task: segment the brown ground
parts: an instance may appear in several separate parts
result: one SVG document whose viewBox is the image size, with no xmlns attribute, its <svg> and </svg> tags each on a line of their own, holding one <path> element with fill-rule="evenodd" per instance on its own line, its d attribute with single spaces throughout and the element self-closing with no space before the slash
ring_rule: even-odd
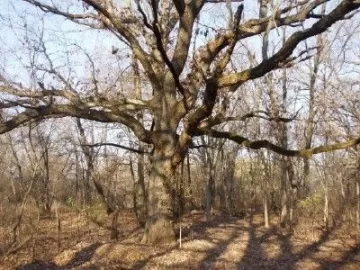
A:
<svg viewBox="0 0 360 270">
<path fill-rule="evenodd" d="M 129 212 L 124 212 L 119 219 L 120 241 L 112 242 L 108 240 L 110 234 L 106 226 L 100 227 L 88 219 L 82 214 L 68 213 L 62 215 L 62 231 L 58 238 L 55 219 L 47 219 L 41 220 L 41 227 L 36 238 L 31 240 L 26 246 L 14 254 L 0 257 L 0 269 L 76 269 L 360 269 L 360 236 L 354 232 L 350 235 L 344 233 L 344 226 L 326 231 L 319 229 L 309 228 L 309 223 L 297 228 L 291 234 L 280 229 L 275 223 L 268 229 L 263 228 L 261 216 L 248 217 L 244 219 L 219 217 L 215 217 L 212 222 L 205 222 L 203 215 L 198 213 L 185 217 L 182 223 L 182 245 L 156 247 L 140 245 L 141 230 L 137 227 L 133 215 Z M 6 247 L 0 243 L 0 251 Z M 1 232 L 0 237 L 5 237 Z"/>
</svg>

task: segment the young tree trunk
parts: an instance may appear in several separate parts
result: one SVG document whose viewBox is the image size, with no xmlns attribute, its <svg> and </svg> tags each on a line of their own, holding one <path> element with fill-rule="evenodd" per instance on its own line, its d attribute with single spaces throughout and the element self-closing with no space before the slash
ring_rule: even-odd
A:
<svg viewBox="0 0 360 270">
<path fill-rule="evenodd" d="M 266 179 L 263 185 L 263 206 L 265 227 L 268 228 L 269 226 L 268 202 L 268 198 L 267 183 L 268 179 Z M 264 34 L 263 38 L 262 51 L 262 56 L 263 60 L 267 60 L 268 58 L 268 54 L 269 34 L 269 29 L 267 29 Z M 268 1 L 264 0 L 261 0 L 260 3 L 259 18 L 265 18 L 268 14 L 268 10 L 267 5 Z M 265 161 L 264 159 L 264 166 L 266 166 Z M 260 126 L 259 124 L 259 128 L 260 130 Z M 263 155 L 263 153 L 260 154 Z"/>
<path fill-rule="evenodd" d="M 328 195 L 329 191 L 328 183 L 329 179 L 329 168 L 330 170 L 329 163 L 329 157 L 325 155 L 324 156 L 324 175 L 323 179 L 324 195 L 323 217 L 323 220 L 325 228 L 328 229 L 329 221 L 329 199 Z M 328 143 L 328 136 L 327 131 L 325 137 L 326 143 Z"/>
<path fill-rule="evenodd" d="M 187 195 L 186 193 L 187 201 L 187 211 L 189 212 L 195 207 L 194 204 L 192 196 L 192 181 L 191 176 L 190 159 L 189 154 L 188 152 L 186 156 L 187 172 Z"/>
<path fill-rule="evenodd" d="M 269 228 L 269 182 L 271 177 L 269 167 L 266 161 L 265 155 L 263 151 L 261 151 L 259 155 L 261 162 L 262 165 L 264 169 L 264 173 L 263 174 L 264 178 L 262 181 L 263 205 L 264 223 L 265 228 Z"/>
<path fill-rule="evenodd" d="M 177 206 L 178 208 L 176 212 L 178 212 L 177 216 L 181 219 L 181 217 L 184 213 L 185 205 L 185 201 L 184 194 L 185 196 L 184 189 L 184 162 L 182 162 L 180 172 L 177 178 L 177 185 L 178 185 L 177 189 L 177 193 L 178 201 L 177 199 L 178 204 Z"/>
<path fill-rule="evenodd" d="M 117 230 L 118 224 L 118 218 L 120 213 L 118 209 L 113 213 L 113 215 L 111 225 L 111 234 L 110 239 L 117 240 L 118 240 L 119 236 L 118 235 L 118 228 Z"/>
<path fill-rule="evenodd" d="M 236 161 L 236 157 L 232 157 L 228 159 L 228 166 L 224 169 L 226 169 L 226 172 L 224 172 L 225 178 L 225 187 L 226 195 L 225 193 L 226 207 L 227 213 L 234 214 L 238 211 L 236 211 L 235 201 L 239 198 L 236 198 L 237 196 L 236 190 L 234 188 L 234 183 L 235 179 L 234 177 Z"/>
<path fill-rule="evenodd" d="M 134 182 L 134 191 L 133 195 L 134 209 L 137 219 L 141 227 L 144 227 L 146 222 L 147 212 L 147 207 L 146 190 L 144 170 L 145 162 L 144 154 L 139 154 L 137 158 L 138 158 L 137 163 L 137 180 L 135 177 L 134 169 L 132 163 L 130 159 L 131 171 Z M 142 146 L 138 148 L 142 150 L 143 148 Z"/>
<path fill-rule="evenodd" d="M 357 171 L 357 176 L 356 189 L 357 203 L 356 218 L 357 228 L 360 228 L 360 173 L 358 172 Z"/>
<path fill-rule="evenodd" d="M 297 210 L 298 190 L 298 182 L 295 175 L 294 170 L 293 163 L 289 160 L 287 158 L 287 172 L 288 180 L 290 184 L 291 188 L 290 192 L 289 219 L 290 226 L 293 226 L 297 221 Z"/>
<path fill-rule="evenodd" d="M 328 229 L 329 221 L 329 207 L 328 188 L 328 183 L 329 179 L 328 174 L 329 167 L 327 166 L 327 162 L 325 157 L 325 169 L 323 182 L 324 192 L 324 196 L 323 215 L 323 220 L 325 228 Z"/>
<path fill-rule="evenodd" d="M 211 169 L 209 169 L 209 173 L 206 186 L 206 219 L 208 222 L 211 218 L 211 213 L 214 197 L 214 180 Z"/>
<path fill-rule="evenodd" d="M 172 221 L 173 215 L 171 196 L 171 190 L 170 183 L 172 178 L 175 174 L 175 169 L 168 154 L 167 156 L 165 151 L 155 149 L 150 159 L 151 166 L 150 171 L 150 178 L 147 196 L 148 214 L 144 234 L 142 239 L 142 243 L 156 245 L 167 244 L 175 242 L 175 234 Z"/>
<path fill-rule="evenodd" d="M 143 228 L 145 225 L 147 214 L 147 203 L 146 194 L 147 190 L 146 190 L 144 170 L 145 170 L 145 154 L 139 154 L 137 161 L 137 177 L 138 175 L 137 181 L 134 181 L 134 206 L 135 212 L 139 223 Z M 133 55 L 132 63 L 134 74 L 133 84 L 134 84 L 135 96 L 138 100 L 142 98 L 142 94 L 140 72 L 139 66 L 137 60 Z M 143 112 L 138 112 L 136 117 L 139 121 L 143 122 Z M 144 147 L 143 143 L 139 141 L 139 146 L 138 150 L 144 151 Z"/>
<path fill-rule="evenodd" d="M 282 227 L 286 227 L 288 223 L 289 212 L 288 209 L 288 181 L 287 174 L 286 161 L 284 160 L 282 160 L 281 165 L 281 205 L 280 222 L 280 226 Z"/>
<path fill-rule="evenodd" d="M 83 178 L 84 183 L 83 188 L 84 186 L 84 201 L 85 205 L 90 206 L 92 202 L 91 188 L 92 170 L 91 172 L 88 168 L 85 172 L 84 179 Z"/>
<path fill-rule="evenodd" d="M 85 158 L 86 164 L 86 169 L 84 172 L 83 183 L 84 201 L 85 205 L 91 205 L 91 182 L 93 178 L 94 164 L 94 154 L 92 150 L 87 145 L 86 147 L 87 141 L 85 134 L 85 131 L 79 118 L 76 119 L 76 123 L 79 133 L 79 141 L 81 145 L 81 148 Z"/>
<path fill-rule="evenodd" d="M 250 203 L 250 215 L 253 215 L 255 211 L 255 205 L 256 191 L 255 193 L 256 187 L 256 174 L 254 169 L 253 162 L 251 162 L 250 165 L 250 200 L 249 205 Z"/>
<path fill-rule="evenodd" d="M 328 228 L 329 222 L 329 207 L 328 190 L 326 178 L 325 182 L 324 199 L 323 219 L 325 228 Z"/>
<path fill-rule="evenodd" d="M 315 129 L 315 125 L 314 125 L 316 114 L 316 109 L 315 105 L 316 99 L 315 100 L 316 90 L 316 85 L 318 78 L 319 68 L 322 61 L 321 57 L 323 45 L 323 38 L 320 34 L 317 38 L 317 49 L 313 64 L 312 69 L 310 73 L 309 90 L 308 116 L 306 120 L 304 133 L 305 141 L 305 148 L 311 148 L 312 146 Z M 304 165 L 303 170 L 303 176 L 300 182 L 300 191 L 301 197 L 305 198 L 308 192 L 308 188 L 307 186 L 309 182 L 310 172 L 310 161 L 308 158 L 304 158 L 303 161 Z M 326 13 L 325 12 L 325 4 L 322 8 L 322 14 Z"/>
<path fill-rule="evenodd" d="M 265 228 L 269 228 L 269 219 L 268 204 L 268 200 L 267 191 L 265 191 L 263 195 L 263 204 L 264 210 L 263 208 L 264 212 L 264 224 Z"/>
</svg>

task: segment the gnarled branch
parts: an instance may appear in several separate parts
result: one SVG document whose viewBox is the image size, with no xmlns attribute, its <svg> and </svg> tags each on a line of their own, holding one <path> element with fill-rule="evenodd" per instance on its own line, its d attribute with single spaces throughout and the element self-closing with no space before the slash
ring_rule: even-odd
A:
<svg viewBox="0 0 360 270">
<path fill-rule="evenodd" d="M 206 129 L 199 129 L 197 135 L 206 135 L 217 138 L 225 138 L 233 141 L 244 147 L 257 150 L 263 148 L 270 150 L 277 153 L 281 155 L 295 157 L 309 158 L 316 154 L 334 151 L 349 148 L 356 145 L 360 144 L 360 137 L 342 142 L 328 145 L 324 145 L 308 149 L 294 150 L 287 149 L 274 144 L 267 140 L 258 140 L 252 141 L 245 137 L 229 132 L 219 131 L 212 129 L 204 130 Z"/>
</svg>

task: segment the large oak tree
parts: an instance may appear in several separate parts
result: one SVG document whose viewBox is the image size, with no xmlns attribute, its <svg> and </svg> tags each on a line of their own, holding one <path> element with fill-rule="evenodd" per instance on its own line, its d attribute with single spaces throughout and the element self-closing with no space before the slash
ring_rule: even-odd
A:
<svg viewBox="0 0 360 270">
<path fill-rule="evenodd" d="M 224 102 L 224 93 L 228 97 L 247 82 L 261 77 L 274 70 L 291 66 L 302 60 L 303 53 L 298 57 L 293 55 L 300 42 L 324 32 L 338 21 L 351 18 L 360 6 L 360 0 L 327 1 L 323 0 L 286 1 L 274 7 L 269 16 L 244 20 L 243 15 L 247 7 L 239 1 L 195 0 L 134 0 L 125 5 L 121 1 L 109 0 L 100 0 L 64 1 L 76 6 L 68 9 L 65 3 L 57 4 L 53 1 L 39 0 L 23 0 L 41 11 L 65 18 L 83 27 L 111 33 L 119 42 L 126 45 L 135 62 L 140 64 L 142 80 L 146 80 L 149 89 L 144 90 L 145 94 L 135 97 L 133 93 L 119 95 L 115 98 L 108 95 L 100 95 L 96 89 L 85 95 L 70 81 L 50 64 L 43 71 L 54 75 L 62 86 L 48 87 L 40 81 L 35 89 L 18 80 L 10 80 L 5 73 L 0 73 L 0 81 L 2 120 L 0 124 L 0 133 L 8 132 L 28 122 L 52 118 L 73 117 L 102 122 L 117 123 L 127 126 L 141 142 L 151 146 L 150 159 L 150 176 L 147 199 L 147 219 L 143 239 L 144 243 L 158 244 L 171 242 L 175 240 L 172 222 L 171 182 L 177 167 L 183 160 L 196 137 L 204 135 L 232 140 L 244 147 L 255 149 L 265 148 L 282 155 L 308 158 L 315 154 L 350 147 L 360 143 L 360 137 L 340 143 L 307 149 L 293 150 L 283 148 L 267 140 L 252 141 L 242 134 L 221 130 L 218 126 L 228 121 L 242 121 L 249 118 L 259 117 L 274 121 L 290 121 L 284 118 L 273 119 L 264 112 L 247 112 L 242 115 L 229 117 L 226 111 L 228 102 Z M 276 28 L 289 27 L 295 30 L 277 51 L 258 64 L 239 71 L 229 68 L 237 45 L 243 40 L 252 38 L 263 33 L 268 34 Z M 226 28 L 216 30 L 213 36 L 200 46 L 192 46 L 196 32 L 195 26 L 200 14 L 204 16 L 205 5 L 223 5 L 230 2 L 237 8 Z M 321 15 L 315 14 L 318 9 L 327 2 L 332 3 L 331 10 Z M 152 124 L 146 126 L 139 115 L 143 115 L 151 118 Z M 261 8 L 265 7 L 267 1 L 261 1 Z M 44 47 L 42 53 L 49 58 Z M 92 82 L 96 87 L 96 79 Z M 117 53 L 116 46 L 113 53 Z"/>
</svg>

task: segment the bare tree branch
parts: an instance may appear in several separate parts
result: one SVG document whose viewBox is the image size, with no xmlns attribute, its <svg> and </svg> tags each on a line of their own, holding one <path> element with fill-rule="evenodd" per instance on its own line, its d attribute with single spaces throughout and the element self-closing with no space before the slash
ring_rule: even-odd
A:
<svg viewBox="0 0 360 270">
<path fill-rule="evenodd" d="M 140 140 L 148 143 L 150 142 L 148 133 L 140 122 L 133 116 L 127 113 L 123 112 L 116 113 L 103 110 L 99 110 L 86 108 L 80 108 L 77 106 L 69 105 L 51 104 L 53 105 L 39 106 L 35 108 L 28 109 L 11 118 L 11 119 L 0 123 L 0 134 L 7 132 L 34 119 L 40 120 L 51 117 L 54 118 L 60 118 L 69 116 L 74 117 L 108 123 L 120 123 L 129 127 Z"/>
<path fill-rule="evenodd" d="M 244 121 L 251 118 L 258 118 L 270 121 L 288 123 L 294 121 L 297 117 L 300 111 L 300 110 L 297 111 L 295 115 L 289 118 L 281 117 L 271 117 L 269 112 L 259 110 L 252 112 L 248 113 L 241 116 L 224 116 L 223 114 L 219 114 L 213 117 L 206 119 L 199 124 L 199 126 L 203 128 L 206 127 L 208 128 L 228 122 L 233 121 Z"/>
<path fill-rule="evenodd" d="M 93 144 L 82 144 L 82 146 L 95 147 L 110 146 L 123 149 L 126 150 L 136 153 L 141 154 L 149 154 L 149 152 L 137 149 L 122 145 L 114 143 L 97 143 Z"/>
<path fill-rule="evenodd" d="M 247 81 L 250 80 L 261 77 L 270 71 L 280 67 L 283 62 L 289 57 L 300 42 L 308 38 L 324 32 L 332 25 L 336 22 L 343 19 L 346 14 L 356 9 L 360 6 L 359 4 L 353 4 L 352 1 L 343 1 L 340 5 L 327 15 L 326 15 L 311 27 L 301 31 L 296 32 L 289 37 L 282 48 L 270 58 L 262 62 L 257 66 L 238 73 L 231 74 L 220 77 L 217 81 L 219 87 L 225 87 L 237 84 L 238 86 Z"/>
<path fill-rule="evenodd" d="M 329 145 L 325 145 L 307 149 L 297 150 L 290 150 L 276 145 L 272 143 L 267 140 L 252 141 L 245 137 L 229 132 L 218 131 L 213 129 L 207 130 L 198 130 L 198 135 L 206 135 L 217 138 L 225 138 L 233 141 L 247 148 L 258 150 L 259 149 L 264 148 L 285 156 L 299 157 L 308 158 L 316 154 L 334 151 L 337 150 L 344 149 L 355 146 L 360 144 L 360 137 L 353 139 L 351 139 L 341 143 L 337 143 Z"/>
<path fill-rule="evenodd" d="M 311 27 L 302 31 L 296 32 L 289 37 L 283 46 L 279 51 L 269 58 L 264 60 L 256 66 L 243 71 L 221 76 L 215 74 L 210 78 L 206 80 L 206 86 L 205 93 L 202 105 L 189 116 L 187 130 L 191 133 L 200 122 L 211 114 L 214 107 L 218 89 L 226 87 L 233 87 L 229 89 L 233 91 L 239 86 L 247 81 L 258 78 L 275 69 L 283 67 L 283 65 L 290 64 L 289 57 L 300 42 L 308 38 L 323 32 L 336 22 L 343 19 L 346 14 L 359 8 L 360 4 L 354 4 L 353 1 L 343 1 L 331 12 L 318 21 Z M 225 39 L 225 35 L 221 35 L 213 41 L 209 42 L 206 46 L 206 51 L 201 51 L 200 60 L 199 64 L 203 61 L 204 65 L 201 70 L 195 71 L 193 76 L 197 76 L 202 73 L 207 71 L 209 65 L 224 46 L 229 44 L 231 34 L 228 34 Z M 301 18 L 305 19 L 307 14 L 324 1 L 315 1 L 310 4 L 295 16 L 297 21 Z M 259 19 L 257 23 L 266 19 Z M 265 25 L 263 30 L 268 29 Z M 203 80 L 197 79 L 198 83 Z M 261 26 L 258 30 L 262 30 Z M 268 21 L 269 25 L 272 22 Z M 270 20 L 268 17 L 266 20 Z"/>
</svg>

